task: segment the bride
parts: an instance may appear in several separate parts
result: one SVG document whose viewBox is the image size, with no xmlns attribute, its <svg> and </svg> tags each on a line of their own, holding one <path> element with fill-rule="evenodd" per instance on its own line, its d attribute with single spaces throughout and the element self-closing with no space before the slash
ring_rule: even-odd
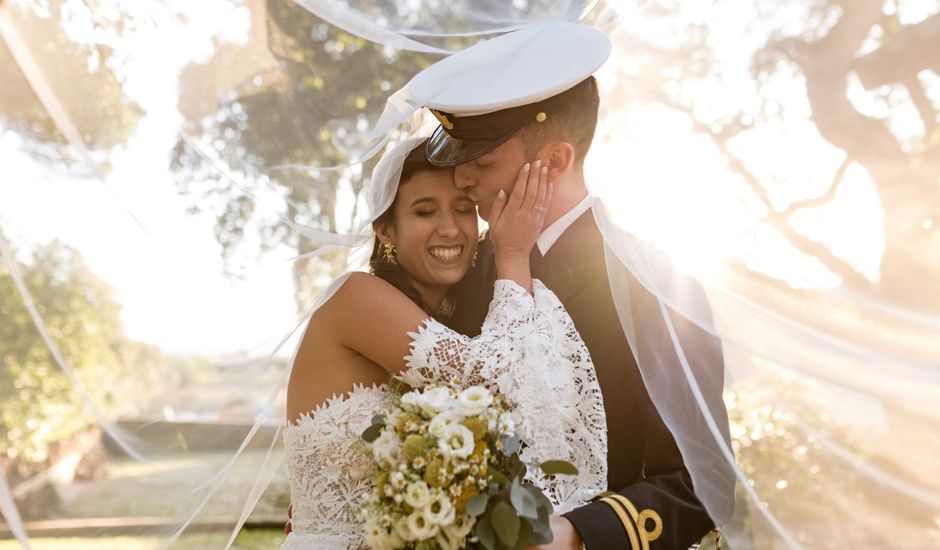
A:
<svg viewBox="0 0 940 550">
<path fill-rule="evenodd" d="M 606 488 L 606 424 L 596 376 L 584 343 L 555 295 L 529 274 L 529 254 L 542 228 L 546 204 L 552 195 L 546 169 L 524 165 L 510 197 L 502 191 L 490 215 L 498 278 L 482 334 L 472 339 L 454 332 L 443 324 L 460 302 L 459 282 L 473 265 L 478 237 L 477 215 L 473 201 L 453 184 L 453 169 L 435 167 L 425 160 L 426 141 L 415 137 L 389 150 L 377 165 L 368 191 L 375 239 L 370 265 L 372 273 L 349 272 L 333 283 L 311 317 L 293 361 L 287 396 L 288 425 L 284 432 L 292 502 L 291 530 L 283 548 L 363 548 L 362 528 L 351 511 L 371 488 L 372 457 L 361 450 L 359 435 L 368 426 L 374 413 L 393 404 L 387 381 L 394 375 L 414 388 L 436 381 L 458 380 L 462 386 L 482 385 L 506 395 L 514 404 L 518 431 L 524 445 L 519 457 L 530 467 L 527 478 L 543 490 L 559 512 L 578 506 Z M 579 469 L 579 475 L 556 479 L 541 476 L 536 465 L 547 459 L 567 459 Z"/>
</svg>

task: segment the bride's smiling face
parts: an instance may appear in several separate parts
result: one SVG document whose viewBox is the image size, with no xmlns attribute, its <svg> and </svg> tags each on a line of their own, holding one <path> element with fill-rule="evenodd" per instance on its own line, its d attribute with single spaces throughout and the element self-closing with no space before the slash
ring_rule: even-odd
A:
<svg viewBox="0 0 940 550">
<path fill-rule="evenodd" d="M 448 287 L 458 282 L 468 270 L 477 245 L 478 235 L 477 213 L 474 205 L 465 192 L 454 186 L 453 170 L 422 170 L 415 173 L 400 186 L 393 207 L 393 216 L 390 223 L 377 225 L 376 230 L 383 242 L 391 240 L 395 247 L 398 262 L 418 291 Z"/>
</svg>

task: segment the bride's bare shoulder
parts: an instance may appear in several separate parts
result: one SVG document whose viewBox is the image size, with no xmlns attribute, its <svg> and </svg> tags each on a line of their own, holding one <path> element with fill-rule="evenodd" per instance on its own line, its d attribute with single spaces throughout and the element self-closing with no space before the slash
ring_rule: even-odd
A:
<svg viewBox="0 0 940 550">
<path fill-rule="evenodd" d="M 329 301 L 330 309 L 349 313 L 351 307 L 354 311 L 376 307 L 377 305 L 401 307 L 401 303 L 411 303 L 399 290 L 383 279 L 369 273 L 361 272 L 354 272 L 349 274 L 347 278 Z"/>
</svg>

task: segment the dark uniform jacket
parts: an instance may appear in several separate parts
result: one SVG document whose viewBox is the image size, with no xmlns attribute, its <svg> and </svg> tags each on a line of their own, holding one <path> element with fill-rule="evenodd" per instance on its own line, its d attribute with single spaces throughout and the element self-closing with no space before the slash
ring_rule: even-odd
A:
<svg viewBox="0 0 940 550">
<path fill-rule="evenodd" d="M 604 402 L 608 431 L 608 494 L 564 515 L 577 529 L 589 550 L 621 549 L 686 549 L 714 528 L 714 523 L 694 493 L 691 480 L 673 438 L 651 401 L 624 333 L 612 298 L 604 257 L 604 244 L 592 213 L 589 209 L 565 231 L 543 258 L 535 246 L 532 257 L 532 274 L 556 294 L 573 320 L 593 359 Z M 450 325 L 469 336 L 478 334 L 492 297 L 496 273 L 492 249 L 487 238 L 480 243 L 479 267 L 464 281 L 457 297 L 457 309 Z M 656 299 L 637 283 L 631 285 L 631 302 L 638 338 L 642 338 L 642 317 L 647 313 L 660 315 Z M 717 354 L 717 364 L 722 366 L 720 345 L 698 328 L 673 313 L 677 329 L 698 332 L 695 353 Z M 720 391 L 723 373 L 717 373 L 718 384 L 704 391 Z M 727 435 L 727 417 L 716 419 Z M 728 491 L 734 492 L 732 480 Z"/>
</svg>

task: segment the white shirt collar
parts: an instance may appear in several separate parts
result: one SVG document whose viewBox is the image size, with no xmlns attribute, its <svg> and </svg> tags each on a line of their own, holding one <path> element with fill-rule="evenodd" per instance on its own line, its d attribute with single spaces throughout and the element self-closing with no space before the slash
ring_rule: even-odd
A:
<svg viewBox="0 0 940 550">
<path fill-rule="evenodd" d="M 567 229 L 583 214 L 591 207 L 591 195 L 587 193 L 583 200 L 549 226 L 544 229 L 538 238 L 536 243 L 539 249 L 540 253 L 544 256 Z"/>
</svg>

